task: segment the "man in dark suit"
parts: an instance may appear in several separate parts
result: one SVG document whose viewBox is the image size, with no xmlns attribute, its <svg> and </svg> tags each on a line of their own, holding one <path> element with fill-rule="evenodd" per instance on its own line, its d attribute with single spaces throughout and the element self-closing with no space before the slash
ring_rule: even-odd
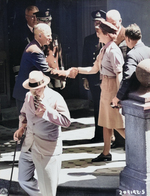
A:
<svg viewBox="0 0 150 196">
<path fill-rule="evenodd" d="M 95 133 L 94 137 L 89 141 L 92 143 L 99 142 L 103 141 L 103 128 L 99 126 L 98 125 L 99 104 L 100 98 L 101 89 L 100 88 L 100 73 L 98 72 L 97 74 L 85 75 L 84 74 L 83 83 L 84 87 L 86 90 L 90 90 L 91 92 L 92 97 L 94 106 L 94 111 L 95 129 Z M 99 53 L 100 49 L 101 49 L 103 44 L 102 44 L 97 36 L 97 31 L 95 28 L 95 33 L 85 37 L 84 42 L 83 50 L 82 65 L 83 67 L 92 66 L 95 61 L 97 56 Z M 97 23 L 99 18 L 106 18 L 106 14 L 104 11 L 100 10 L 96 10 L 91 13 L 91 15 L 94 21 L 94 23 L 95 27 Z"/>
<path fill-rule="evenodd" d="M 131 24 L 126 28 L 125 35 L 125 39 L 128 47 L 131 49 L 127 54 L 126 60 L 123 69 L 123 78 L 121 82 L 119 90 L 115 98 L 113 98 L 112 103 L 113 101 L 113 105 L 117 106 L 118 102 L 121 100 L 126 99 L 129 92 L 134 90 L 138 89 L 138 88 L 140 84 L 136 77 L 135 71 L 137 66 L 142 60 L 146 59 L 150 59 L 150 48 L 144 45 L 144 44 L 141 40 L 142 34 L 141 36 L 141 31 L 138 25 L 136 24 Z"/>
<path fill-rule="evenodd" d="M 27 22 L 27 23 L 25 26 L 24 23 L 22 28 L 21 26 L 21 30 L 17 31 L 19 30 L 16 28 L 17 32 L 15 33 L 14 31 L 14 40 L 13 47 L 11 52 L 13 55 L 12 54 L 13 62 L 13 68 L 15 75 L 19 75 L 18 74 L 20 67 L 21 58 L 24 50 L 27 45 L 28 44 L 34 39 L 33 28 L 37 23 L 37 21 L 35 13 L 39 11 L 38 7 L 34 6 L 28 6 L 25 10 L 25 18 Z"/>
<path fill-rule="evenodd" d="M 42 48 L 44 45 L 48 45 L 52 39 L 51 32 L 51 28 L 46 24 L 39 24 L 35 26 L 34 27 L 34 39 L 25 49 L 22 56 L 21 61 L 19 73 L 16 79 L 16 81 L 13 92 L 13 96 L 16 100 L 16 104 L 18 109 L 19 114 L 24 102 L 25 96 L 25 95 L 27 92 L 28 91 L 24 89 L 22 85 L 23 81 L 27 79 L 30 72 L 34 70 L 39 70 L 43 72 L 46 75 L 50 77 L 54 77 L 61 80 L 65 80 L 67 76 L 63 76 L 57 77 L 57 74 L 55 74 L 55 76 L 51 74 L 52 69 L 49 67 L 47 61 L 46 63 L 46 58 Z M 67 72 L 63 73 L 66 74 L 67 74 Z"/>
</svg>

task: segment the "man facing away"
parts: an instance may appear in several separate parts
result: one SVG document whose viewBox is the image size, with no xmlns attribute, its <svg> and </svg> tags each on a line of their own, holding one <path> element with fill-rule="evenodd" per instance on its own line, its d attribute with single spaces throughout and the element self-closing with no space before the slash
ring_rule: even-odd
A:
<svg viewBox="0 0 150 196">
<path fill-rule="evenodd" d="M 120 87 L 115 98 L 112 100 L 113 104 L 113 105 L 117 106 L 118 102 L 127 98 L 129 92 L 135 90 L 137 90 L 140 84 L 138 80 L 137 81 L 136 73 L 135 75 L 137 65 L 143 60 L 146 59 L 150 59 L 150 48 L 146 46 L 145 45 L 142 41 L 141 38 L 142 36 L 140 27 L 136 24 L 131 24 L 126 28 L 125 35 L 125 39 L 128 47 L 131 49 L 127 54 L 126 60 L 123 69 L 123 78 L 120 84 Z"/>
</svg>

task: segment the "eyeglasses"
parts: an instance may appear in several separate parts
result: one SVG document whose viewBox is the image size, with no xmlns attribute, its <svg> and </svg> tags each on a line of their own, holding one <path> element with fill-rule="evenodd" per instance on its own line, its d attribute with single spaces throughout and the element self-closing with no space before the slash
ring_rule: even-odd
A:
<svg viewBox="0 0 150 196">
<path fill-rule="evenodd" d="M 30 16 L 32 15 L 27 15 L 25 16 L 32 18 L 30 19 L 35 19 L 37 17 L 34 15 Z"/>
</svg>

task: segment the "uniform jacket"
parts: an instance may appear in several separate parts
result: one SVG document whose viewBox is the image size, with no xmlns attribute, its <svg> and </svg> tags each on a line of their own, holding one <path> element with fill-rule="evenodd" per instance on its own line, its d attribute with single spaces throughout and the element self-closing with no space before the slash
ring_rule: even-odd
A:
<svg viewBox="0 0 150 196">
<path fill-rule="evenodd" d="M 49 67 L 56 69 L 56 68 L 60 70 L 64 70 L 65 69 L 64 67 L 62 55 L 62 49 L 61 44 L 58 38 L 58 35 L 54 34 L 52 34 L 52 41 L 49 46 L 50 50 L 49 51 L 47 46 L 43 46 L 45 47 L 44 52 L 44 53 L 47 57 L 48 54 L 48 56 L 46 60 L 48 63 Z M 64 81 L 57 80 L 55 79 L 51 79 L 50 83 L 52 84 L 50 86 L 53 88 L 61 88 L 62 86 L 62 81 L 64 84 Z"/>
<path fill-rule="evenodd" d="M 150 58 L 150 48 L 144 45 L 144 43 L 139 40 L 136 45 L 135 45 L 133 49 L 130 50 L 127 54 L 126 60 L 124 65 L 123 68 L 123 77 L 120 88 L 117 94 L 118 99 L 122 100 L 122 99 L 126 98 L 129 91 L 136 90 L 139 86 L 140 84 L 136 77 L 136 75 L 135 73 L 137 65 L 143 60 L 149 58 Z"/>
<path fill-rule="evenodd" d="M 45 155 L 60 154 L 61 152 L 61 144 L 60 131 L 61 131 L 60 127 L 68 127 L 70 124 L 70 114 L 67 106 L 66 103 L 61 95 L 48 87 L 46 87 L 44 91 L 44 97 L 42 101 L 42 103 L 46 108 L 46 110 L 41 119 L 35 115 L 35 109 L 33 97 L 30 91 L 26 95 L 25 101 L 21 110 L 21 114 L 25 115 L 27 120 L 27 127 L 26 136 L 22 147 L 22 151 L 26 152 L 27 151 L 32 147 L 33 148 L 37 148 L 40 153 Z M 21 116 L 20 114 L 20 119 L 22 119 Z M 20 125 L 21 127 L 21 122 Z"/>
<path fill-rule="evenodd" d="M 60 70 L 64 70 L 64 66 L 62 56 L 62 49 L 61 44 L 58 38 L 58 35 L 54 34 L 52 34 L 52 41 L 49 46 L 50 46 L 50 50 L 53 52 L 52 55 L 51 63 L 53 67 L 53 64 L 57 63 Z M 47 55 L 47 46 L 45 46 L 45 50 L 44 51 L 45 55 Z M 58 62 L 55 62 L 56 61 Z"/>
</svg>

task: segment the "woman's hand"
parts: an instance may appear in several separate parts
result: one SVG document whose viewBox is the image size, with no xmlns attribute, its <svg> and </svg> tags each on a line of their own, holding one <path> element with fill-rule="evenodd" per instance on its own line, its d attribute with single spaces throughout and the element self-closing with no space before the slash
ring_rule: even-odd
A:
<svg viewBox="0 0 150 196">
<path fill-rule="evenodd" d="M 67 70 L 68 72 L 67 77 L 72 78 L 76 78 L 76 76 L 77 76 L 79 72 L 77 67 L 73 67 Z"/>
</svg>

